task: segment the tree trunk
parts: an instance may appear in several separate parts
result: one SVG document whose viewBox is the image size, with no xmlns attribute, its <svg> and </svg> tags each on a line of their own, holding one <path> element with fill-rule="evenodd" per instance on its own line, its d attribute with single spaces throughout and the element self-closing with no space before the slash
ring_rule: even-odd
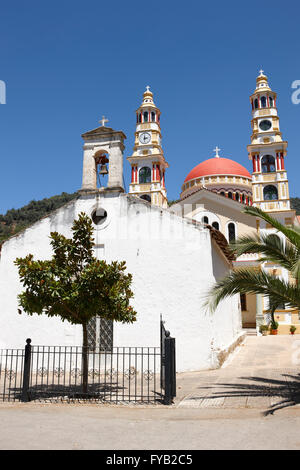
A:
<svg viewBox="0 0 300 470">
<path fill-rule="evenodd" d="M 82 390 L 85 395 L 88 391 L 88 341 L 87 328 L 87 324 L 83 323 L 85 324 L 82 324 L 83 330 L 83 337 L 82 358 Z"/>
<path fill-rule="evenodd" d="M 271 320 L 274 324 L 275 323 L 274 312 L 275 312 L 272 308 L 271 313 Z"/>
</svg>

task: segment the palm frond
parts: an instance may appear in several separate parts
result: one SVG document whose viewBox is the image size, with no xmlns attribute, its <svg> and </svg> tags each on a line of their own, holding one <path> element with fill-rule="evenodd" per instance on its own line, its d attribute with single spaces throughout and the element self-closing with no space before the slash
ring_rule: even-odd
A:
<svg viewBox="0 0 300 470">
<path fill-rule="evenodd" d="M 270 305 L 279 305 L 283 303 L 289 307 L 300 308 L 300 291 L 296 286 L 277 277 L 262 271 L 258 272 L 245 268 L 230 272 L 226 277 L 217 282 L 213 288 L 211 288 L 207 295 L 207 299 L 204 306 L 212 312 L 216 309 L 220 302 L 226 298 L 239 293 L 257 294 L 261 294 L 270 298 Z"/>
<path fill-rule="evenodd" d="M 275 234 L 255 234 L 248 236 L 243 236 L 230 245 L 233 252 L 238 256 L 249 253 L 262 255 L 260 257 L 260 261 L 271 261 L 276 264 L 279 264 L 283 267 L 289 270 L 292 270 L 296 262 L 299 258 L 299 251 L 288 241 L 284 241 Z"/>
<path fill-rule="evenodd" d="M 277 220 L 257 207 L 251 206 L 246 206 L 244 210 L 245 213 L 251 215 L 258 217 L 264 220 L 286 236 L 287 239 L 300 250 L 300 234 L 298 228 L 294 227 L 287 227 L 282 224 Z"/>
</svg>

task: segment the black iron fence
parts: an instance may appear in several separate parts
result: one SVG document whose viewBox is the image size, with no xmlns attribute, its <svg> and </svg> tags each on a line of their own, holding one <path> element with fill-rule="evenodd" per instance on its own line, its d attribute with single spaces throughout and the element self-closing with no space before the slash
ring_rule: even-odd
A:
<svg viewBox="0 0 300 470">
<path fill-rule="evenodd" d="M 99 347 L 85 350 L 81 347 L 73 346 L 41 346 L 31 345 L 31 340 L 27 339 L 25 349 L 6 349 L 0 350 L 0 401 L 70 401 L 87 400 L 99 402 L 133 402 L 142 403 L 159 402 L 170 405 L 176 393 L 175 353 L 175 340 L 168 335 L 161 321 L 161 347 L 116 347 L 105 350 Z"/>
</svg>

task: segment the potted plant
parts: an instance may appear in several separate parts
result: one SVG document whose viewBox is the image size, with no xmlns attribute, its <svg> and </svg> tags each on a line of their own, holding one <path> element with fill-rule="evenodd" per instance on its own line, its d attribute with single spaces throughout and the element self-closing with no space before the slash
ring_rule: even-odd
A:
<svg viewBox="0 0 300 470">
<path fill-rule="evenodd" d="M 278 331 L 278 326 L 279 326 L 278 322 L 277 322 L 273 320 L 272 320 L 270 324 L 271 335 L 277 335 Z"/>
<path fill-rule="evenodd" d="M 269 328 L 269 326 L 264 324 L 262 324 L 261 326 L 260 324 L 259 331 L 263 336 L 266 336 L 268 332 Z"/>
<path fill-rule="evenodd" d="M 293 325 L 290 326 L 290 331 L 291 335 L 295 335 L 294 334 L 296 330 L 296 327 Z"/>
</svg>

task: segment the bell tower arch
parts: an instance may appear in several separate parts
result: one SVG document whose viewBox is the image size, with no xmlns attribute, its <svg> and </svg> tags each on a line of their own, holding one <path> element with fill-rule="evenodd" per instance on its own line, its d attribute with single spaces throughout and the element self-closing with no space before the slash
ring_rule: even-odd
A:
<svg viewBox="0 0 300 470">
<path fill-rule="evenodd" d="M 98 176 L 108 174 L 108 180 L 106 190 L 110 190 L 124 192 L 123 177 L 123 163 L 124 141 L 126 137 L 124 133 L 105 126 L 106 119 L 104 118 L 99 122 L 103 124 L 95 129 L 81 135 L 84 141 L 83 150 L 83 174 L 81 191 L 93 191 L 97 190 L 97 182 Z"/>
</svg>

